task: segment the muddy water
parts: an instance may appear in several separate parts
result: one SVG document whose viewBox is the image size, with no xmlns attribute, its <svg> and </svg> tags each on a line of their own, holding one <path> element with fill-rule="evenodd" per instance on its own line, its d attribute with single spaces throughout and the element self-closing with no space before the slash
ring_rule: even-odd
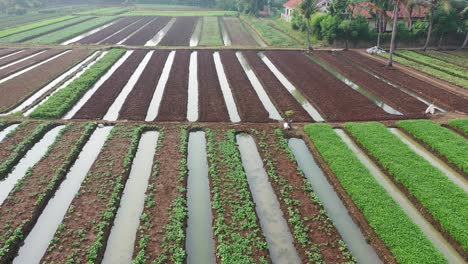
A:
<svg viewBox="0 0 468 264">
<path fill-rule="evenodd" d="M 108 27 L 117 22 L 117 20 L 114 21 L 109 23 L 94 29 L 85 33 L 75 37 L 60 44 L 61 45 L 68 45 L 76 42 L 97 32 L 102 30 Z"/>
<path fill-rule="evenodd" d="M 129 79 L 128 81 L 120 93 L 113 103 L 109 108 L 106 114 L 104 115 L 103 120 L 114 121 L 118 119 L 119 113 L 126 99 L 139 79 L 154 52 L 155 51 L 149 51 L 145 56 Z"/>
<path fill-rule="evenodd" d="M 231 46 L 232 44 L 229 35 L 227 31 L 227 29 L 224 23 L 224 20 L 221 16 L 220 18 L 219 16 L 218 21 L 220 28 L 220 30 L 222 35 L 224 46 Z"/>
<path fill-rule="evenodd" d="M 20 59 L 12 62 L 3 66 L 0 66 L 0 70 L 2 70 L 4 69 L 12 66 L 27 60 L 37 56 L 49 50 L 44 50 L 33 54 Z"/>
<path fill-rule="evenodd" d="M 403 210 L 409 217 L 421 230 L 434 245 L 447 259 L 451 263 L 464 263 L 463 259 L 459 255 L 450 245 L 445 239 L 419 212 L 401 191 L 393 183 L 372 161 L 346 134 L 342 129 L 335 129 L 335 131 L 353 152 L 365 167 L 369 170 L 371 174 L 376 180 L 387 192 L 392 198 Z"/>
<path fill-rule="evenodd" d="M 198 105 L 199 101 L 198 96 L 199 98 L 198 89 L 198 71 L 197 52 L 195 51 L 191 53 L 189 68 L 189 75 L 188 92 L 187 115 L 187 121 L 194 122 L 198 120 L 199 112 Z"/>
<path fill-rule="evenodd" d="M 176 19 L 177 18 L 173 18 L 158 32 L 157 32 L 155 36 L 147 42 L 144 46 L 155 46 L 159 44 L 159 43 L 171 28 L 174 23 L 175 23 Z"/>
<path fill-rule="evenodd" d="M 128 50 L 102 77 L 87 91 L 73 107 L 63 118 L 64 119 L 71 119 L 92 96 L 100 87 L 125 61 L 133 52 L 133 50 Z"/>
<path fill-rule="evenodd" d="M 67 50 L 54 56 L 50 58 L 39 63 L 33 65 L 15 73 L 4 78 L 0 80 L 0 84 L 10 80 L 18 76 L 36 68 L 53 60 L 68 53 L 72 51 L 73 50 Z"/>
<path fill-rule="evenodd" d="M 18 256 L 14 260 L 14 264 L 35 264 L 39 263 L 61 222 L 67 211 L 69 206 L 79 189 L 81 184 L 98 155 L 105 142 L 107 137 L 112 129 L 112 127 L 105 127 L 101 128 L 97 128 L 83 148 L 78 158 L 66 176 L 66 178 L 60 185 L 53 198 L 49 201 L 32 230 L 26 238 L 23 245 L 19 250 Z"/>
<path fill-rule="evenodd" d="M 115 32 L 103 39 L 97 42 L 96 44 L 100 44 L 105 43 L 105 41 L 118 34 L 124 30 L 141 21 L 142 20 L 144 19 L 142 18 L 140 18 L 126 26 Z"/>
<path fill-rule="evenodd" d="M 203 263 L 207 264 L 212 263 L 216 263 L 215 252 L 215 244 L 213 238 L 212 221 L 212 217 L 209 182 L 208 177 L 208 168 L 206 148 L 206 143 L 205 132 L 190 132 L 188 147 L 188 178 L 187 195 L 188 217 L 188 225 L 186 231 L 187 234 L 186 239 L 187 263 Z"/>
<path fill-rule="evenodd" d="M 241 52 L 236 52 L 236 55 L 249 80 L 257 95 L 260 99 L 263 105 L 268 112 L 270 119 L 279 120 L 284 120 L 270 99 L 263 86 L 260 82 Z"/>
<path fill-rule="evenodd" d="M 286 221 L 280 208 L 280 205 L 268 179 L 268 176 L 264 168 L 262 160 L 257 150 L 255 142 L 251 136 L 245 135 L 237 135 L 236 137 L 240 152 L 244 169 L 247 175 L 248 184 L 253 197 L 257 214 L 259 218 L 262 230 L 267 242 L 270 256 L 273 263 L 301 263 L 300 258 L 294 246 L 292 237 Z"/>
<path fill-rule="evenodd" d="M 23 52 L 27 50 L 26 49 L 22 49 L 24 50 L 20 50 L 6 55 L 0 57 L 0 60 L 10 57 L 10 56 L 14 56 L 15 55 Z"/>
<path fill-rule="evenodd" d="M 36 108 L 44 103 L 53 95 L 60 90 L 68 86 L 72 82 L 78 78 L 82 75 L 92 66 L 106 55 L 109 51 L 105 51 L 98 55 L 94 54 L 89 57 L 84 61 L 62 75 L 44 87 L 32 96 L 25 101 L 19 106 L 11 111 L 11 113 L 22 111 L 34 103 L 38 99 L 43 95 L 52 89 L 58 84 L 68 77 L 76 72 L 74 76 L 70 78 L 56 89 L 49 95 L 44 98 L 38 103 L 33 107 L 32 107 L 25 112 L 24 113 L 25 116 L 29 116 Z M 94 58 L 96 59 L 84 67 L 83 66 L 87 63 Z M 81 70 L 78 72 L 76 71 Z"/>
<path fill-rule="evenodd" d="M 200 38 L 202 28 L 203 20 L 204 19 L 200 18 L 197 21 L 197 23 L 194 31 L 191 37 L 190 42 L 190 47 L 198 46 L 198 45 Z"/>
<path fill-rule="evenodd" d="M 151 121 L 155 120 L 158 114 L 160 105 L 164 92 L 166 84 L 168 80 L 173 63 L 176 51 L 171 51 L 165 63 L 165 65 L 162 72 L 154 93 L 151 100 L 145 120 L 146 121 Z"/>
<path fill-rule="evenodd" d="M 143 25 L 138 29 L 133 32 L 123 39 L 117 43 L 117 45 L 121 45 L 122 44 L 137 33 L 142 30 L 148 25 L 157 19 L 158 18 L 155 18 L 151 20 Z"/>
<path fill-rule="evenodd" d="M 389 105 L 384 102 L 378 97 L 372 94 L 360 86 L 356 84 L 325 63 L 312 56 L 307 55 L 308 58 L 323 68 L 334 76 L 341 81 L 351 88 L 367 98 L 371 101 L 376 105 L 381 108 L 386 112 L 390 114 L 397 115 L 403 115 L 403 114 Z"/>
<path fill-rule="evenodd" d="M 344 205 L 316 162 L 303 140 L 294 138 L 289 140 L 288 144 L 297 160 L 299 166 L 308 180 L 312 185 L 314 191 L 322 202 L 325 209 L 328 215 L 335 225 L 352 254 L 359 263 L 382 263 L 372 246 L 367 243 L 365 238 L 361 232 L 359 227 L 355 224 Z"/>
<path fill-rule="evenodd" d="M 12 125 L 11 125 L 7 127 L 1 131 L 0 132 L 0 143 L 5 139 L 8 134 L 16 129 L 19 125 L 20 124 L 14 124 Z"/>
<path fill-rule="evenodd" d="M 18 163 L 15 167 L 4 180 L 0 181 L 0 206 L 4 202 L 8 195 L 14 188 L 18 181 L 22 179 L 25 175 L 29 168 L 33 166 L 40 161 L 42 157 L 46 154 L 49 146 L 52 145 L 59 133 L 65 126 L 62 125 L 54 128 L 45 134 L 43 138 L 30 149 L 25 155 Z"/>
<path fill-rule="evenodd" d="M 145 200 L 145 194 L 153 165 L 153 161 L 159 136 L 159 132 L 155 131 L 148 131 L 143 134 L 140 140 L 137 152 L 134 159 L 128 180 L 127 180 L 118 211 L 110 234 L 102 263 L 105 264 L 130 263 L 132 259 L 135 239 L 138 227 L 140 223 L 140 217 L 143 211 Z"/>
<path fill-rule="evenodd" d="M 454 170 L 444 162 L 434 155 L 428 151 L 422 146 L 397 128 L 389 128 L 390 131 L 395 135 L 413 151 L 417 154 L 422 157 L 432 165 L 446 175 L 450 180 L 461 188 L 466 192 L 468 192 L 468 182 L 464 177 Z"/>
<path fill-rule="evenodd" d="M 237 109 L 233 95 L 225 74 L 224 68 L 220 58 L 219 52 L 214 52 L 213 55 L 216 70 L 218 78 L 223 95 L 228 111 L 229 116 L 231 122 L 240 122 L 241 120 L 239 115 Z"/>
<path fill-rule="evenodd" d="M 311 105 L 308 101 L 302 94 L 276 67 L 263 53 L 259 53 L 258 55 L 267 66 L 270 70 L 281 83 L 296 100 L 297 102 L 301 104 L 304 109 L 315 122 L 321 122 L 326 121 L 320 114 L 315 107 Z"/>
</svg>

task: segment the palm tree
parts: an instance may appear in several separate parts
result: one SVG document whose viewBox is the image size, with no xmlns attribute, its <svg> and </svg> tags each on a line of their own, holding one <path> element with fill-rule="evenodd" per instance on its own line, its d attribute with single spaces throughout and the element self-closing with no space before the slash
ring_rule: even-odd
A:
<svg viewBox="0 0 468 264">
<path fill-rule="evenodd" d="M 387 67 L 392 67 L 393 63 L 393 55 L 397 30 L 398 13 L 400 2 L 402 0 L 394 0 L 393 19 L 392 33 L 391 38 L 389 54 L 389 59 L 387 65 Z"/>
<path fill-rule="evenodd" d="M 380 48 L 381 33 L 386 30 L 386 23 L 385 19 L 386 15 L 386 12 L 388 8 L 389 2 L 388 0 L 371 0 L 373 1 L 369 1 L 373 4 L 373 12 L 375 13 L 376 19 L 376 29 L 378 34 L 377 37 L 377 42 L 376 46 Z"/>
<path fill-rule="evenodd" d="M 303 0 L 300 5 L 299 8 L 302 15 L 306 20 L 307 30 L 307 42 L 308 50 L 312 50 L 312 48 L 310 38 L 310 30 L 311 32 L 310 26 L 310 22 L 311 16 L 315 13 L 317 9 L 317 5 L 315 1 L 316 0 Z"/>
<path fill-rule="evenodd" d="M 421 49 L 425 52 L 429 44 L 433 28 L 433 24 L 434 16 L 436 9 L 436 8 L 442 6 L 447 12 L 451 8 L 450 5 L 450 0 L 427 0 L 424 2 L 426 7 L 427 6 L 429 10 L 429 23 L 427 36 L 425 44 L 423 48 Z"/>
</svg>

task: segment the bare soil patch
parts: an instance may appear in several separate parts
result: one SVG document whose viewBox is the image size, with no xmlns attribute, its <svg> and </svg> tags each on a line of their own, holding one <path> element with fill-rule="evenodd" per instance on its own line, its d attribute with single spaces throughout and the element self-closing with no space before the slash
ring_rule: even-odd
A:
<svg viewBox="0 0 468 264">
<path fill-rule="evenodd" d="M 130 35 L 139 29 L 151 20 L 154 18 L 150 17 L 142 17 L 141 20 L 130 26 L 118 33 L 103 42 L 103 44 L 116 44 Z"/>
<path fill-rule="evenodd" d="M 6 68 L 2 70 L 0 70 L 0 79 L 3 78 L 8 77 L 8 76 L 24 69 L 28 67 L 36 64 L 46 60 L 60 53 L 65 52 L 62 50 L 55 49 L 51 49 L 38 55 L 26 60 Z"/>
<path fill-rule="evenodd" d="M 45 49 L 39 48 L 33 48 L 31 49 L 26 49 L 26 50 L 19 53 L 6 58 L 0 60 L 0 66 L 3 66 L 13 62 L 20 59 L 24 58 L 33 54 L 41 51 Z M 16 51 L 18 51 L 14 49 L 6 49 L 4 50 L 9 50 L 13 51 L 5 54 L 3 55 L 7 55 Z M 3 56 L 1 53 L 0 56 Z"/>
<path fill-rule="evenodd" d="M 249 46 L 258 46 L 258 44 L 254 39 L 244 27 L 241 21 L 236 17 L 224 17 L 222 21 L 219 22 L 224 23 L 232 45 L 235 46 L 242 46 L 240 45 Z"/>
<path fill-rule="evenodd" d="M 82 39 L 78 41 L 77 42 L 77 43 L 82 44 L 94 44 L 102 40 L 121 29 L 135 21 L 139 19 L 138 17 L 126 17 L 117 21 L 113 24 L 101 30 Z"/>
<path fill-rule="evenodd" d="M 151 39 L 170 21 L 171 17 L 157 17 L 157 19 L 152 22 L 128 39 L 122 44 L 126 45 L 144 45 L 148 41 Z"/>
<path fill-rule="evenodd" d="M 198 17 L 177 17 L 175 22 L 167 33 L 158 45 L 161 46 L 189 46 L 191 37 L 195 29 L 197 23 Z"/>
</svg>

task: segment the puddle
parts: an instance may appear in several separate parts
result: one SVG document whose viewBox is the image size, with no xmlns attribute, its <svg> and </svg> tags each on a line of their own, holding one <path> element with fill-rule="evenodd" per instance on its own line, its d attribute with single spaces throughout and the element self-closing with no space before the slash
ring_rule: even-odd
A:
<svg viewBox="0 0 468 264">
<path fill-rule="evenodd" d="M 189 75 L 188 92 L 187 115 L 187 121 L 194 122 L 198 120 L 198 105 L 199 101 L 198 96 L 199 98 L 198 89 L 198 71 L 197 52 L 195 51 L 191 53 L 189 68 Z"/>
<path fill-rule="evenodd" d="M 127 40 L 143 29 L 148 25 L 157 19 L 158 18 L 155 18 L 151 20 L 143 25 L 138 29 L 133 32 L 123 39 L 116 44 L 119 45 L 120 45 L 127 41 Z"/>
<path fill-rule="evenodd" d="M 26 49 L 22 49 L 24 50 L 20 50 L 3 56 L 1 58 L 0 56 L 0 60 L 13 56 L 22 52 L 26 51 Z"/>
<path fill-rule="evenodd" d="M 333 222 L 352 254 L 359 263 L 382 263 L 382 262 L 370 244 L 368 244 L 359 227 L 355 224 L 348 211 L 320 168 L 316 163 L 310 151 L 304 141 L 300 139 L 293 138 L 288 140 L 288 144 L 296 158 L 298 164 L 305 176 L 312 185 L 314 191 L 322 202 L 327 214 Z"/>
<path fill-rule="evenodd" d="M 190 47 L 198 46 L 199 40 L 200 40 L 200 36 L 202 28 L 203 19 L 199 18 L 197 21 L 197 23 L 194 31 L 191 37 L 190 42 Z"/>
<path fill-rule="evenodd" d="M 258 152 L 254 139 L 250 135 L 236 135 L 237 144 L 238 144 L 244 169 L 247 175 L 248 184 L 253 197 L 253 199 L 262 230 L 267 242 L 270 257 L 273 263 L 301 263 L 301 260 L 294 246 L 294 242 L 286 221 L 280 208 L 280 205 L 268 179 L 268 176 L 264 168 L 262 160 Z"/>
<path fill-rule="evenodd" d="M 104 115 L 103 120 L 111 121 L 115 121 L 118 119 L 119 113 L 126 99 L 139 79 L 154 52 L 155 51 L 149 51 L 145 56 L 127 82 L 118 96 L 113 103 L 109 108 L 106 114 Z"/>
<path fill-rule="evenodd" d="M 444 174 L 455 184 L 461 188 L 466 192 L 468 192 L 468 183 L 466 179 L 461 175 L 454 170 L 448 165 L 437 157 L 428 151 L 422 146 L 397 128 L 389 128 L 390 131 L 395 135 L 413 151 L 417 154 L 422 157 L 427 161 L 434 167 L 441 171 Z"/>
<path fill-rule="evenodd" d="M 173 18 L 158 32 L 157 32 L 155 36 L 147 42 L 146 42 L 144 46 L 155 46 L 159 44 L 159 43 L 171 28 L 174 23 L 175 23 L 176 19 L 177 18 Z"/>
<path fill-rule="evenodd" d="M 94 29 L 85 33 L 75 37 L 60 44 L 61 45 L 68 45 L 76 42 L 82 39 L 98 32 L 108 27 L 117 22 L 117 20 L 114 21 L 109 23 Z"/>
<path fill-rule="evenodd" d="M 133 162 L 129 177 L 126 183 L 117 214 L 107 242 L 107 246 L 105 252 L 102 262 L 103 264 L 124 263 L 131 263 L 133 254 L 134 244 L 136 237 L 138 227 L 140 223 L 140 217 L 144 209 L 145 197 L 148 181 L 152 171 L 154 155 L 156 150 L 159 134 L 157 131 L 149 131 L 143 133 L 139 142 L 138 149 Z"/>
<path fill-rule="evenodd" d="M 188 217 L 188 223 L 186 231 L 186 241 L 187 263 L 202 263 L 207 264 L 212 263 L 216 263 L 215 252 L 215 243 L 213 238 L 212 219 L 212 215 L 208 174 L 208 168 L 206 148 L 206 140 L 204 132 L 190 132 L 188 146 L 188 178 L 187 195 Z"/>
<path fill-rule="evenodd" d="M 31 105 L 42 96 L 72 74 L 76 72 L 74 76 L 70 78 L 56 89 L 49 95 L 44 98 L 38 103 L 33 107 L 32 107 L 23 114 L 28 117 L 35 109 L 44 103 L 53 95 L 60 90 L 68 86 L 72 82 L 79 77 L 92 66 L 106 55 L 109 51 L 105 51 L 95 58 L 95 53 L 89 57 L 81 63 L 71 69 L 47 85 L 37 92 L 32 96 L 25 101 L 19 106 L 11 111 L 10 113 L 18 112 L 22 111 Z M 94 60 L 84 67 L 82 66 L 94 58 Z M 78 73 L 77 71 L 81 69 Z"/>
<path fill-rule="evenodd" d="M 57 229 L 61 223 L 71 203 L 79 189 L 81 184 L 98 155 L 113 127 L 104 127 L 102 128 L 97 128 L 83 148 L 78 158 L 66 176 L 65 180 L 61 183 L 58 189 L 50 200 L 38 219 L 35 225 L 25 240 L 23 245 L 19 250 L 18 256 L 14 259 L 13 263 L 18 264 L 38 264 L 46 251 Z"/>
<path fill-rule="evenodd" d="M 146 121 L 151 121 L 155 120 L 158 114 L 160 105 L 164 92 L 166 84 L 168 80 L 173 63 L 176 51 L 171 51 L 169 54 L 157 85 L 155 89 L 155 91 L 152 97 L 145 120 Z"/>
<path fill-rule="evenodd" d="M 370 171 L 371 174 L 376 180 L 387 192 L 392 198 L 403 210 L 408 216 L 421 230 L 439 251 L 447 258 L 450 263 L 464 263 L 463 259 L 459 255 L 450 245 L 445 239 L 419 212 L 401 191 L 393 184 L 391 180 L 387 178 L 377 166 L 370 159 L 365 153 L 361 151 L 357 145 L 349 138 L 343 130 L 339 129 L 335 129 L 335 131 L 352 151 L 366 168 Z"/>
<path fill-rule="evenodd" d="M 315 108 L 315 107 L 311 105 L 308 101 L 296 87 L 290 82 L 262 52 L 257 54 L 267 66 L 270 70 L 281 83 L 295 99 L 299 103 L 301 104 L 304 109 L 314 121 L 319 122 L 326 121 Z"/>
<path fill-rule="evenodd" d="M 110 78 L 110 77 L 125 61 L 133 52 L 133 50 L 129 50 L 114 64 L 113 64 L 111 68 L 92 86 L 92 88 L 87 91 L 79 100 L 73 107 L 63 118 L 64 119 L 71 119 L 92 96 L 106 80 Z"/>
<path fill-rule="evenodd" d="M 227 80 L 223 66 L 220 57 L 219 52 L 214 52 L 213 55 L 216 70 L 218 78 L 223 95 L 227 108 L 231 123 L 232 122 L 240 122 L 241 120 L 236 107 L 235 101 L 232 94 L 231 89 Z"/>
<path fill-rule="evenodd" d="M 49 62 L 72 51 L 73 50 L 67 50 L 54 56 L 50 58 L 39 63 L 33 65 L 27 68 L 17 72 L 4 78 L 0 80 L 0 84 L 10 80 L 20 75 Z"/>
<path fill-rule="evenodd" d="M 241 52 L 236 52 L 236 55 L 249 80 L 257 95 L 260 99 L 263 105 L 269 114 L 269 119 L 279 120 L 283 120 L 283 119 L 274 105 L 271 101 L 269 97 L 257 77 L 244 57 Z"/>
<path fill-rule="evenodd" d="M 317 64 L 330 73 L 336 78 L 343 82 L 348 86 L 359 93 L 367 98 L 371 101 L 376 105 L 381 108 L 387 113 L 395 115 L 403 115 L 403 114 L 389 105 L 384 102 L 378 97 L 372 94 L 368 91 L 351 81 L 331 67 L 327 64 L 319 60 L 312 56 L 306 55 L 310 60 Z"/>
<path fill-rule="evenodd" d="M 1 131 L 0 132 L 0 143 L 4 140 L 9 133 L 16 129 L 19 125 L 20 124 L 13 124 L 5 128 Z"/>
<path fill-rule="evenodd" d="M 97 42 L 96 44 L 102 44 L 104 43 L 105 45 L 105 41 L 116 35 L 133 25 L 141 21 L 142 20 L 144 19 L 142 18 L 141 18 L 137 20 L 124 27 L 108 36 L 105 38 Z"/>
<path fill-rule="evenodd" d="M 25 175 L 29 168 L 33 166 L 40 161 L 42 157 L 47 153 L 48 147 L 53 144 L 61 129 L 62 129 L 66 126 L 62 125 L 54 128 L 45 134 L 43 138 L 31 148 L 8 175 L 4 180 L 0 181 L 0 206 L 4 202 L 8 195 L 14 188 L 18 181 L 22 179 Z"/>
<path fill-rule="evenodd" d="M 37 56 L 48 51 L 49 50 L 43 50 L 28 56 L 12 62 L 3 66 L 0 66 L 0 70 L 2 70 L 4 69 L 12 66 L 27 60 Z"/>
<path fill-rule="evenodd" d="M 219 16 L 218 21 L 220 28 L 223 40 L 224 46 L 231 46 L 232 44 L 228 33 L 226 27 L 224 23 L 224 20 L 221 16 L 220 18 Z"/>
</svg>

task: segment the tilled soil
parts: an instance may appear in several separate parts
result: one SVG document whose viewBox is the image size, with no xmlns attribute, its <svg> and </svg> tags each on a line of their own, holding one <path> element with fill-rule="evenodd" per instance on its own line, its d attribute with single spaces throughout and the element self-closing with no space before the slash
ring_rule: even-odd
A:
<svg viewBox="0 0 468 264">
<path fill-rule="evenodd" d="M 206 122 L 218 122 L 222 121 L 229 122 L 229 116 L 217 75 L 212 51 L 199 50 L 197 55 L 198 71 L 199 99 L 199 121 Z"/>
<path fill-rule="evenodd" d="M 5 56 L 9 54 L 13 53 L 20 50 L 21 49 L 9 48 L 3 48 L 1 49 L 0 50 L 0 56 Z"/>
<path fill-rule="evenodd" d="M 39 48 L 33 48 L 31 49 L 27 49 L 24 51 L 6 58 L 0 60 L 0 66 L 3 66 L 13 62 L 29 56 L 33 54 L 41 51 L 45 49 Z M 17 51 L 12 49 L 11 49 L 12 52 Z M 10 53 L 8 53 L 4 55 L 8 55 Z M 1 53 L 0 56 L 2 56 Z"/>
<path fill-rule="evenodd" d="M 244 56 L 248 62 L 254 72 L 278 110 L 284 114 L 286 111 L 290 110 L 294 111 L 294 116 L 291 118 L 295 121 L 302 122 L 313 122 L 313 120 L 300 104 L 293 97 L 257 55 L 257 51 L 247 51 L 243 52 Z"/>
<path fill-rule="evenodd" d="M 187 50 L 180 50 L 176 52 L 174 60 L 166 87 L 165 86 L 164 94 L 161 101 L 157 118 L 158 121 L 182 121 L 186 120 L 187 114 L 188 90 L 189 64 L 191 51 Z"/>
<path fill-rule="evenodd" d="M 189 46 L 191 37 L 195 29 L 197 22 L 198 18 L 194 17 L 177 17 L 175 22 L 167 33 L 158 45 L 161 46 Z"/>
<path fill-rule="evenodd" d="M 2 70 L 0 70 L 0 78 L 4 78 L 9 76 L 10 75 L 26 68 L 35 64 L 39 63 L 52 57 L 60 53 L 64 52 L 64 50 L 52 49 L 50 49 L 38 55 L 26 60 L 6 68 Z"/>
<path fill-rule="evenodd" d="M 413 91 L 423 98 L 449 110 L 456 110 L 468 113 L 468 99 L 432 84 L 418 79 L 395 68 L 388 68 L 383 64 L 352 51 L 344 51 L 338 53 L 371 72 L 407 89 Z"/>
<path fill-rule="evenodd" d="M 227 32 L 231 41 L 231 45 L 236 46 L 244 45 L 247 46 L 258 46 L 258 44 L 254 39 L 244 27 L 241 21 L 236 17 L 224 17 L 221 23 L 224 23 L 227 30 Z"/>
<path fill-rule="evenodd" d="M 411 118 L 424 117 L 424 112 L 427 107 L 425 104 L 415 98 L 380 80 L 354 66 L 345 60 L 341 59 L 330 52 L 324 51 L 314 51 L 312 55 L 316 56 L 330 65 L 346 77 L 358 85 L 377 96 L 383 101 L 405 114 L 409 114 Z"/>
<path fill-rule="evenodd" d="M 116 44 L 130 35 L 142 27 L 147 23 L 153 19 L 152 17 L 142 17 L 139 21 L 123 30 L 115 35 L 104 41 L 102 44 Z"/>
<path fill-rule="evenodd" d="M 22 74 L 4 83 L 0 84 L 0 94 L 8 94 L 8 96 L 0 96 L 0 112 L 6 111 L 20 103 L 32 94 L 63 73 L 84 59 L 90 52 L 90 50 L 76 49 L 32 70 Z"/>
<path fill-rule="evenodd" d="M 73 200 L 69 208 L 73 208 L 73 210 L 68 210 L 63 220 L 64 229 L 57 231 L 54 237 L 55 243 L 50 245 L 42 259 L 42 262 L 53 263 L 66 263 L 68 258 L 73 256 L 77 263 L 87 263 L 89 247 L 95 242 L 97 235 L 97 224 L 103 220 L 103 215 L 107 208 L 117 181 L 122 177 L 121 183 L 125 185 L 128 175 L 128 170 L 126 170 L 124 164 L 125 157 L 130 148 L 133 126 L 121 126 L 113 128 L 116 129 L 111 132 L 111 137 L 107 139 L 106 143 L 91 168 L 81 186 L 80 190 Z M 107 233 L 104 237 L 104 241 L 106 241 L 110 231 L 112 224 L 106 228 Z M 98 254 L 98 262 L 104 253 L 105 245 Z M 114 210 L 118 210 L 118 205 Z M 122 192 L 117 195 L 121 196 Z"/>
<path fill-rule="evenodd" d="M 19 144 L 29 136 L 36 128 L 40 123 L 36 122 L 26 122 L 28 123 L 23 123 L 18 126 L 15 131 L 13 135 L 4 139 L 0 144 L 0 164 L 7 160 L 9 156 L 13 153 L 17 145 Z"/>
<path fill-rule="evenodd" d="M 132 36 L 123 43 L 125 45 L 145 45 L 147 41 L 151 39 L 170 21 L 171 17 L 157 17 L 156 19 L 141 30 Z"/>
<path fill-rule="evenodd" d="M 160 50 L 162 51 L 157 51 L 153 54 L 138 81 L 131 92 L 128 96 L 119 114 L 119 119 L 128 120 L 144 120 L 151 102 L 152 97 L 159 80 L 170 51 Z"/>
<path fill-rule="evenodd" d="M 387 113 L 368 99 L 339 80 L 318 65 L 309 60 L 302 52 L 292 51 L 267 51 L 266 54 L 275 65 L 306 97 L 317 109 L 327 121 L 366 121 L 377 120 L 400 119 L 402 116 L 392 115 Z"/>
<path fill-rule="evenodd" d="M 225 71 L 225 73 L 232 91 L 241 120 L 245 122 L 266 122 L 270 121 L 269 116 L 260 99 L 256 93 L 236 56 L 235 51 L 220 51 L 220 55 Z"/>
<path fill-rule="evenodd" d="M 139 19 L 138 17 L 126 17 L 117 21 L 113 24 L 97 32 L 78 41 L 77 42 L 77 43 L 82 44 L 95 44 L 103 40 L 109 36 L 114 33 L 135 21 Z"/>
<path fill-rule="evenodd" d="M 126 60 L 97 90 L 93 95 L 72 118 L 78 119 L 102 119 L 110 107 L 124 87 L 129 79 L 145 56 L 147 52 L 146 50 L 136 50 Z"/>
</svg>

